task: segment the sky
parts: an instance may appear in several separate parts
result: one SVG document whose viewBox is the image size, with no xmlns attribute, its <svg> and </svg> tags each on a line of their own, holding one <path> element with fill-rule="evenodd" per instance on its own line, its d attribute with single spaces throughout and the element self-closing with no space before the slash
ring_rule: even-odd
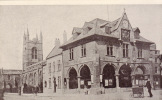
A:
<svg viewBox="0 0 162 100">
<path fill-rule="evenodd" d="M 54 5 L 47 6 L 39 5 L 1 5 L 0 8 L 0 68 L 7 69 L 22 69 L 22 62 L 23 38 L 24 32 L 26 32 L 28 26 L 29 31 L 30 39 L 35 38 L 37 33 L 39 38 L 40 31 L 42 31 L 43 39 L 43 59 L 45 59 L 52 49 L 55 44 L 54 42 L 56 38 L 60 39 L 61 43 L 63 43 L 63 32 L 66 31 L 68 40 L 72 35 L 73 27 L 83 27 L 84 23 L 92 20 L 96 18 L 112 21 L 122 16 L 125 7 L 125 10 L 132 27 L 139 27 L 140 31 L 141 31 L 140 35 L 151 41 L 155 42 L 158 50 L 162 51 L 162 5 L 79 5 L 67 5 L 62 5 L 58 6 Z"/>
</svg>

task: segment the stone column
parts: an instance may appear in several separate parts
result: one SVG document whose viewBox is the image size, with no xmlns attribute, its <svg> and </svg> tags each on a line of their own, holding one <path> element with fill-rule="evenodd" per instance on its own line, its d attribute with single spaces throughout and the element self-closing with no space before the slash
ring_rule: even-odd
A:
<svg viewBox="0 0 162 100">
<path fill-rule="evenodd" d="M 116 88 L 118 92 L 120 88 L 119 85 L 119 74 L 114 75 L 116 76 Z"/>
<path fill-rule="evenodd" d="M 66 78 L 67 82 L 67 88 L 69 91 L 69 78 L 70 77 Z"/>
<path fill-rule="evenodd" d="M 80 91 L 80 76 L 76 77 L 78 78 L 78 88 Z"/>
<path fill-rule="evenodd" d="M 135 75 L 132 75 L 132 86 L 136 85 L 135 84 Z"/>
</svg>

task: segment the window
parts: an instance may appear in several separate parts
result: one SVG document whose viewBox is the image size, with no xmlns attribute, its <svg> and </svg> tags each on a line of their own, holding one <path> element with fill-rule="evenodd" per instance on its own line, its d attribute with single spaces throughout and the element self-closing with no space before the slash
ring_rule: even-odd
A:
<svg viewBox="0 0 162 100">
<path fill-rule="evenodd" d="M 58 76 L 58 89 L 62 88 L 61 87 L 61 76 Z"/>
<path fill-rule="evenodd" d="M 8 75 L 8 80 L 10 80 L 10 75 Z"/>
<path fill-rule="evenodd" d="M 108 34 L 112 33 L 111 32 L 111 27 L 109 26 L 105 26 L 105 32 Z"/>
<path fill-rule="evenodd" d="M 157 67 L 155 67 L 155 73 L 157 73 Z"/>
<path fill-rule="evenodd" d="M 51 88 L 51 78 L 49 78 L 49 88 Z"/>
<path fill-rule="evenodd" d="M 61 69 L 60 59 L 59 61 L 58 59 L 58 71 L 62 70 Z"/>
<path fill-rule="evenodd" d="M 49 73 L 51 76 L 51 63 L 49 63 Z"/>
<path fill-rule="evenodd" d="M 53 62 L 53 72 L 55 72 L 55 62 Z"/>
<path fill-rule="evenodd" d="M 82 55 L 80 56 L 85 57 L 86 55 L 86 45 L 84 44 L 85 45 L 81 45 L 81 53 Z"/>
<path fill-rule="evenodd" d="M 45 87 L 47 87 L 47 82 L 45 80 Z"/>
<path fill-rule="evenodd" d="M 128 44 L 123 44 L 123 57 L 128 57 Z"/>
<path fill-rule="evenodd" d="M 155 54 L 157 54 L 157 51 L 155 51 Z"/>
<path fill-rule="evenodd" d="M 70 57 L 70 60 L 73 60 L 73 48 L 71 48 L 69 53 Z"/>
<path fill-rule="evenodd" d="M 33 47 L 32 50 L 32 59 L 37 59 L 37 51 L 36 47 Z"/>
<path fill-rule="evenodd" d="M 138 58 L 142 58 L 142 49 L 138 49 Z"/>
<path fill-rule="evenodd" d="M 113 54 L 113 46 L 114 45 L 111 44 L 107 45 L 107 54 L 108 56 L 112 56 Z"/>
<path fill-rule="evenodd" d="M 155 58 L 155 63 L 157 63 L 157 58 Z"/>
</svg>

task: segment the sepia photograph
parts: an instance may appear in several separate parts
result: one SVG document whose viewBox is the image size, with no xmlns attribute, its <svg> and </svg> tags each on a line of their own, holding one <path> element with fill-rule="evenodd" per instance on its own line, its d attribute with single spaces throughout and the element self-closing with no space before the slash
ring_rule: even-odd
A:
<svg viewBox="0 0 162 100">
<path fill-rule="evenodd" d="M 73 4 L 69 5 L 64 4 L 60 5 L 49 4 L 43 5 L 28 5 L 24 4 L 12 5 L 13 4 L 5 5 L 0 4 L 0 100 L 79 100 L 162 100 L 162 4 Z"/>
</svg>

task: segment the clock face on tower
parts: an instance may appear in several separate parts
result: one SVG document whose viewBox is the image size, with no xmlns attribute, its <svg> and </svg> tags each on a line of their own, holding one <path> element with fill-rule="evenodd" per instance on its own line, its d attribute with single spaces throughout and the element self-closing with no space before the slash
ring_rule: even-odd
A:
<svg viewBox="0 0 162 100">
<path fill-rule="evenodd" d="M 127 20 L 123 20 L 122 24 L 123 22 L 123 27 L 126 28 L 128 28 L 128 21 Z"/>
</svg>

